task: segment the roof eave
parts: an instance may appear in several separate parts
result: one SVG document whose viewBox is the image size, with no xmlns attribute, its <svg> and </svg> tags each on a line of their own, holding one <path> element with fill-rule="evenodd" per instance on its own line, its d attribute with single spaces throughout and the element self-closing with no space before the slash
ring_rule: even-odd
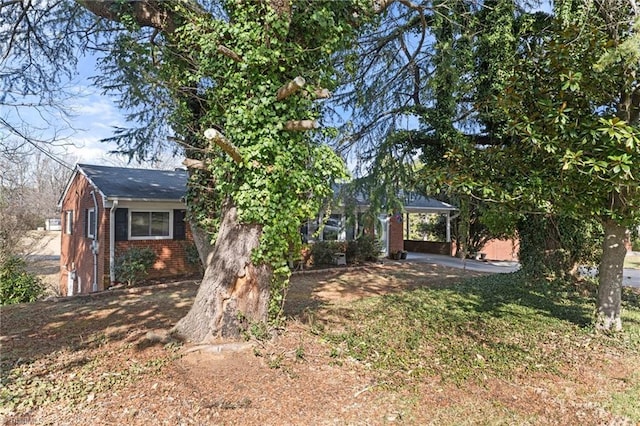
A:
<svg viewBox="0 0 640 426">
<path fill-rule="evenodd" d="M 176 203 L 185 204 L 181 198 L 177 199 L 173 198 L 169 199 L 149 198 L 122 197 L 114 196 L 105 197 L 107 202 L 112 202 L 116 201 L 121 202 L 145 202 L 168 203 Z"/>
</svg>

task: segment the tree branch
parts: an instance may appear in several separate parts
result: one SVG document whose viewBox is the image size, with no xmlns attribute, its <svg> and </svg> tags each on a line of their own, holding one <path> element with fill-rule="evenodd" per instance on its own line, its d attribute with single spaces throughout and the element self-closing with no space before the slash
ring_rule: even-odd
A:
<svg viewBox="0 0 640 426">
<path fill-rule="evenodd" d="M 203 161 L 194 159 L 187 158 L 181 162 L 183 163 L 182 164 L 188 168 L 193 169 L 198 169 L 205 170 L 206 168 L 205 164 Z"/>
<path fill-rule="evenodd" d="M 288 97 L 296 92 L 305 85 L 306 82 L 304 78 L 300 76 L 298 76 L 281 87 L 278 90 L 276 94 L 276 100 L 280 101 Z"/>
<path fill-rule="evenodd" d="M 328 89 L 324 88 L 317 88 L 319 89 L 315 89 L 314 94 L 317 100 L 318 99 L 325 99 L 331 97 L 332 94 L 331 93 Z"/>
<path fill-rule="evenodd" d="M 395 0 L 373 0 L 373 8 L 375 13 L 381 13 L 389 7 Z"/>
<path fill-rule="evenodd" d="M 175 11 L 173 6 L 180 5 L 188 8 L 195 12 L 206 13 L 201 6 L 193 1 L 188 0 L 180 2 L 157 0 L 134 0 L 126 2 L 122 2 L 117 0 L 75 0 L 79 4 L 94 14 L 103 18 L 120 23 L 124 15 L 131 15 L 138 25 L 145 27 L 150 27 L 155 28 L 167 33 L 173 33 L 177 26 L 175 19 L 178 12 Z"/>
<path fill-rule="evenodd" d="M 285 122 L 285 130 L 292 131 L 302 131 L 311 130 L 319 128 L 319 123 L 315 120 L 293 120 Z"/>
<path fill-rule="evenodd" d="M 204 133 L 205 138 L 213 142 L 217 145 L 224 151 L 229 154 L 236 163 L 241 164 L 243 161 L 241 154 L 236 146 L 231 143 L 228 139 L 217 130 L 213 128 L 208 128 Z"/>
<path fill-rule="evenodd" d="M 217 50 L 220 53 L 228 57 L 237 62 L 241 62 L 244 60 L 239 55 L 232 50 L 223 45 L 218 45 Z"/>
</svg>

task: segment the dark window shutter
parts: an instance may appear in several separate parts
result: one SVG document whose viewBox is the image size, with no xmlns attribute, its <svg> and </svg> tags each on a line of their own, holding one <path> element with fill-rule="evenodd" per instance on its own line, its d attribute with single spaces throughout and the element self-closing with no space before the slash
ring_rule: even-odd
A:
<svg viewBox="0 0 640 426">
<path fill-rule="evenodd" d="M 186 221 L 185 223 L 186 211 L 184 210 L 173 210 L 173 240 L 186 240 Z"/>
<path fill-rule="evenodd" d="M 115 212 L 115 241 L 124 241 L 128 240 L 128 208 L 118 208 Z"/>
</svg>

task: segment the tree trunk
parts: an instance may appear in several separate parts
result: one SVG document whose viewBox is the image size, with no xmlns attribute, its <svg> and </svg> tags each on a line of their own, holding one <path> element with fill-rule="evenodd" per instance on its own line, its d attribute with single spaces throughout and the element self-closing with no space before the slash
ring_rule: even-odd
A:
<svg viewBox="0 0 640 426">
<path fill-rule="evenodd" d="M 600 330 L 615 331 L 620 331 L 622 328 L 621 315 L 621 299 L 623 276 L 623 271 L 624 259 L 626 254 L 625 239 L 625 227 L 621 226 L 611 219 L 603 221 L 604 234 L 603 251 L 601 261 L 599 268 L 599 281 L 597 305 L 597 309 L 596 328 Z"/>
<path fill-rule="evenodd" d="M 189 342 L 205 342 L 220 339 L 237 339 L 242 331 L 242 327 L 255 322 L 263 322 L 267 321 L 272 270 L 268 265 L 254 265 L 251 261 L 252 250 L 258 246 L 261 233 L 261 225 L 238 224 L 236 207 L 227 203 L 223 209 L 223 217 L 216 243 L 206 259 L 204 276 L 193 305 L 188 314 L 177 323 L 171 333 Z"/>
<path fill-rule="evenodd" d="M 208 263 L 209 256 L 213 253 L 214 247 L 210 242 L 208 234 L 202 229 L 198 225 L 195 221 L 190 221 L 189 225 L 191 229 L 194 243 L 197 249 L 199 257 L 201 264 L 204 268 Z"/>
</svg>

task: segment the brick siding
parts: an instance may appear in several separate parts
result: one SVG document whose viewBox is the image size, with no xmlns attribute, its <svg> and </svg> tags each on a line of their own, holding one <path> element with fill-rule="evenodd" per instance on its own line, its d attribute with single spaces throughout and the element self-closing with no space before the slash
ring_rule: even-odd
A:
<svg viewBox="0 0 640 426">
<path fill-rule="evenodd" d="M 62 232 L 61 238 L 60 277 L 59 287 L 61 295 L 68 295 L 68 277 L 72 270 L 76 272 L 76 279 L 74 283 L 73 294 L 82 293 L 89 293 L 93 291 L 94 265 L 97 261 L 97 291 L 102 291 L 110 286 L 110 208 L 103 208 L 103 200 L 99 193 L 82 174 L 76 173 L 61 204 Z M 199 265 L 190 264 L 187 260 L 186 249 L 193 241 L 189 226 L 186 226 L 186 240 L 142 240 L 116 241 L 116 255 L 131 247 L 151 247 L 159 257 L 147 277 L 151 279 L 170 278 L 192 275 L 200 270 Z M 97 203 L 96 217 L 98 222 L 98 252 L 95 258 L 91 250 L 93 239 L 86 237 L 86 209 L 95 209 L 91 191 L 95 192 Z M 73 211 L 72 235 L 66 233 L 67 211 Z"/>
</svg>

